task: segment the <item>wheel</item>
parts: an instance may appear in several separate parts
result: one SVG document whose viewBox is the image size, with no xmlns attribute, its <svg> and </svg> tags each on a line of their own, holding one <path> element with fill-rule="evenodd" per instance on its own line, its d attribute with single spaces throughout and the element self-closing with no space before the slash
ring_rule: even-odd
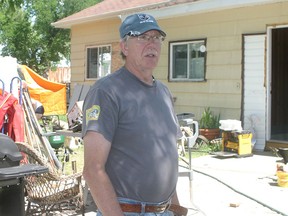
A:
<svg viewBox="0 0 288 216">
<path fill-rule="evenodd" d="M 209 140 L 204 136 L 203 135 L 199 135 L 196 140 L 195 145 L 193 147 L 194 149 L 198 149 L 202 146 L 204 145 L 208 145 L 209 144 Z"/>
</svg>

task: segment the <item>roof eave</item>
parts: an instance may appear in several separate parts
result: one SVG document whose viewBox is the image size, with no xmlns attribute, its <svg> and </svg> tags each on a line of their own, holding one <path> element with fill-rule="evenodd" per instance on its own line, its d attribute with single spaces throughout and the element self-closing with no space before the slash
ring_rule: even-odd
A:
<svg viewBox="0 0 288 216">
<path fill-rule="evenodd" d="M 153 16 L 158 19 L 173 18 L 180 16 L 184 16 L 188 14 L 190 15 L 194 14 L 198 14 L 210 12 L 230 9 L 237 8 L 253 6 L 280 2 L 284 1 L 282 0 L 241 0 L 243 1 L 235 0 L 222 0 L 220 5 L 218 1 L 218 3 L 214 0 L 208 0 L 204 1 L 197 1 L 184 4 L 180 4 L 164 8 L 161 8 L 157 10 L 152 10 L 148 12 Z"/>
<path fill-rule="evenodd" d="M 119 16 L 119 12 L 115 12 L 115 13 L 104 14 L 85 17 L 80 18 L 72 20 L 64 21 L 60 21 L 52 23 L 50 24 L 56 28 L 70 29 L 73 25 L 77 25 L 89 22 L 102 20 L 107 19 L 114 18 L 118 16 Z"/>
<path fill-rule="evenodd" d="M 66 20 L 60 21 L 62 20 L 52 23 L 51 24 L 51 25 L 57 28 L 65 28 L 69 29 L 70 28 L 74 25 L 76 25 L 84 23 L 93 21 L 97 21 L 105 19 L 113 18 L 117 17 L 121 17 L 122 14 L 127 14 L 135 12 L 140 10 L 141 11 L 142 11 L 160 6 L 167 3 L 168 2 L 172 1 L 170 0 L 166 0 L 168 1 L 163 1 L 163 2 L 150 5 L 146 5 L 133 8 L 129 8 L 125 10 L 116 11 L 112 12 L 109 12 L 105 14 L 98 15 L 96 14 L 92 16 L 88 16 L 77 18 L 73 20 L 69 20 L 65 21 Z"/>
<path fill-rule="evenodd" d="M 105 19 L 113 18 L 118 17 L 122 19 L 129 14 L 137 12 L 141 9 L 141 12 L 148 12 L 156 18 L 161 19 L 172 17 L 183 16 L 187 14 L 196 14 L 226 9 L 256 5 L 280 2 L 284 0 L 244 0 L 240 2 L 237 0 L 225 0 L 221 1 L 221 5 L 213 0 L 207 0 L 205 1 L 198 1 L 161 8 L 158 8 L 156 11 L 157 6 L 164 4 L 163 2 L 158 4 L 147 6 L 132 8 L 125 10 L 117 11 L 105 14 L 91 16 L 89 17 L 83 17 L 73 20 L 63 21 L 59 21 L 51 24 L 57 28 L 65 28 L 69 29 L 74 25 L 76 25 L 92 21 L 97 21 Z"/>
</svg>

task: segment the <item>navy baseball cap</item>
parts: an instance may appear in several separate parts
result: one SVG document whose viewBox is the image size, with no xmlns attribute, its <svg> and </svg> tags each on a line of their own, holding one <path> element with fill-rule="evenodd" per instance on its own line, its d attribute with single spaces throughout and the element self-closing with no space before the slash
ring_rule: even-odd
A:
<svg viewBox="0 0 288 216">
<path fill-rule="evenodd" d="M 166 33 L 160 29 L 159 24 L 158 26 L 157 22 L 153 16 L 146 14 L 135 14 L 128 16 L 123 22 L 120 27 L 119 31 L 120 33 L 120 37 L 123 38 L 127 35 L 133 36 L 137 36 L 142 34 L 146 32 L 151 30 L 155 30 L 159 31 L 161 35 L 165 37 L 166 35 Z"/>
</svg>

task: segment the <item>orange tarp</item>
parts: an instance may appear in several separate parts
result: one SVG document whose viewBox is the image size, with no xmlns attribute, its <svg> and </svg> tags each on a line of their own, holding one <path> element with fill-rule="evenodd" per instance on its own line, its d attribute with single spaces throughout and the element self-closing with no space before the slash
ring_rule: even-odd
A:
<svg viewBox="0 0 288 216">
<path fill-rule="evenodd" d="M 45 111 L 44 115 L 62 115 L 66 114 L 67 110 L 66 97 L 66 85 L 60 83 L 52 82 L 42 77 L 28 67 L 24 65 L 21 65 L 21 70 L 25 78 L 31 98 L 32 98 L 41 102 L 44 107 Z"/>
</svg>

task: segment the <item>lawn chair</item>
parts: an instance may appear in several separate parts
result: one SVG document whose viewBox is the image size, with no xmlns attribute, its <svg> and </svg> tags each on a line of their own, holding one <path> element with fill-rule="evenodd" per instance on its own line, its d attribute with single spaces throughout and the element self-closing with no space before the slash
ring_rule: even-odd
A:
<svg viewBox="0 0 288 216">
<path fill-rule="evenodd" d="M 82 173 L 78 173 L 67 176 L 63 176 L 54 168 L 48 163 L 47 159 L 44 159 L 34 148 L 27 144 L 23 143 L 16 143 L 20 152 L 26 156 L 27 160 L 21 163 L 25 163 L 37 164 L 48 167 L 49 171 L 48 173 L 43 174 L 36 176 L 27 176 L 25 179 L 25 188 L 27 193 L 27 197 L 28 203 L 26 210 L 26 215 L 31 215 L 44 214 L 48 212 L 55 211 L 60 211 L 68 209 L 73 209 L 82 211 L 82 216 L 84 214 L 83 191 L 81 181 Z"/>
</svg>

